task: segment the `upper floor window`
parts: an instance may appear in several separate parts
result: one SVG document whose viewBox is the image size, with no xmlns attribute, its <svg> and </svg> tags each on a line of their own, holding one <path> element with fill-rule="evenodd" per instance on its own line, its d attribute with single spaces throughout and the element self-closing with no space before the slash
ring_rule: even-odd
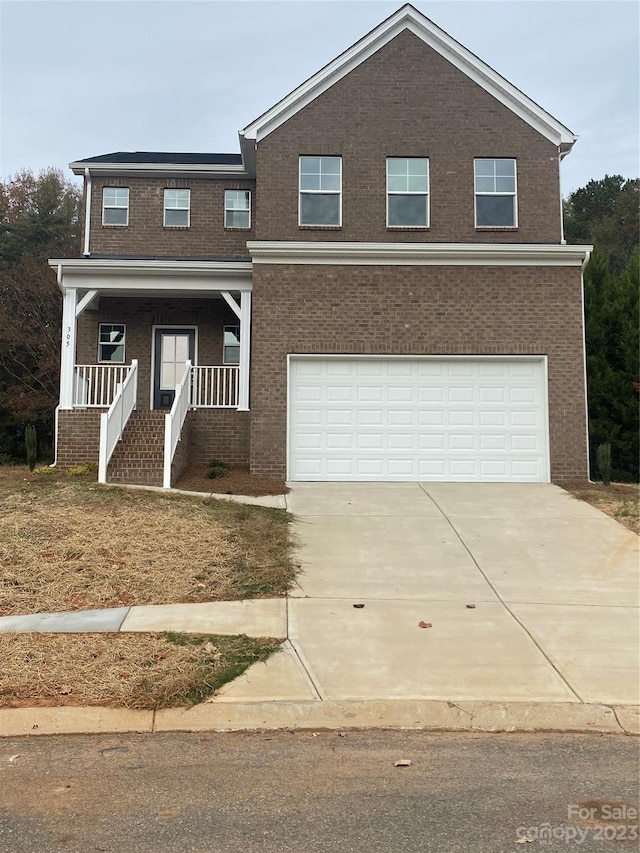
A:
<svg viewBox="0 0 640 853">
<path fill-rule="evenodd" d="M 102 224 L 105 225 L 128 226 L 129 199 L 129 188 L 104 187 L 103 190 L 103 209 Z"/>
<path fill-rule="evenodd" d="M 239 364 L 240 356 L 240 327 L 237 325 L 225 325 L 223 328 L 223 364 Z"/>
<path fill-rule="evenodd" d="M 387 227 L 427 228 L 429 223 L 428 209 L 429 181 L 428 158 L 401 158 L 389 157 L 387 161 Z"/>
<path fill-rule="evenodd" d="M 99 327 L 98 362 L 124 363 L 125 355 L 125 324 L 108 324 L 100 323 Z"/>
<path fill-rule="evenodd" d="M 251 193 L 247 190 L 225 190 L 224 201 L 224 228 L 250 228 L 251 220 Z"/>
<path fill-rule="evenodd" d="M 169 227 L 188 227 L 190 223 L 190 189 L 164 189 L 164 226 Z"/>
<path fill-rule="evenodd" d="M 299 161 L 299 224 L 307 226 L 341 226 L 341 157 L 300 156 Z"/>
<path fill-rule="evenodd" d="M 516 159 L 476 159 L 474 163 L 475 185 L 475 223 L 477 228 L 486 227 L 517 227 Z"/>
</svg>

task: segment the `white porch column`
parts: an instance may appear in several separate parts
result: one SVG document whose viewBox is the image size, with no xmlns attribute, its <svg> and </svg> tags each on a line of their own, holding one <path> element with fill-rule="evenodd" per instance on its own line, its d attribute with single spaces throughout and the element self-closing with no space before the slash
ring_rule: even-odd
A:
<svg viewBox="0 0 640 853">
<path fill-rule="evenodd" d="M 239 400 L 238 411 L 249 411 L 250 354 L 251 350 L 251 292 L 243 291 L 241 295 L 240 334 L 239 379 Z"/>
<path fill-rule="evenodd" d="M 77 290 L 73 288 L 64 290 L 63 305 L 61 364 L 60 387 L 60 409 L 72 409 L 74 400 L 74 380 L 76 349 L 77 325 L 76 313 L 77 301 Z"/>
</svg>

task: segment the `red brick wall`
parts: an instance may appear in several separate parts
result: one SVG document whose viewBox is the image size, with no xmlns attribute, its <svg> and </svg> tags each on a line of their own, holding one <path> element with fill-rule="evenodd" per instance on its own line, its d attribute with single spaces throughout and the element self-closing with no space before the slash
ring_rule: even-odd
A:
<svg viewBox="0 0 640 853">
<path fill-rule="evenodd" d="M 99 452 L 100 416 L 102 410 L 60 410 L 58 414 L 58 425 L 57 466 L 61 470 L 87 462 L 98 464 Z"/>
<path fill-rule="evenodd" d="M 305 240 L 559 243 L 560 237 L 560 204 L 557 148 L 410 32 L 406 30 L 259 143 L 257 151 L 257 189 L 256 240 Z M 431 228 L 427 231 L 400 231 L 386 228 L 386 193 L 385 173 L 387 156 L 429 157 L 431 178 Z M 341 229 L 298 228 L 298 159 L 299 155 L 341 155 L 343 159 L 343 224 Z M 519 226 L 516 230 L 475 230 L 473 157 L 517 159 Z"/>
<path fill-rule="evenodd" d="M 248 465 L 249 461 L 249 433 L 250 413 L 237 411 L 232 409 L 198 409 L 189 413 L 190 429 L 190 449 L 189 462 L 194 463 L 207 463 L 215 458 L 230 464 Z"/>
<path fill-rule="evenodd" d="M 101 298 L 98 311 L 86 311 L 78 320 L 77 364 L 98 364 L 98 323 L 126 323 L 125 360 L 129 364 L 134 357 L 139 361 L 138 391 L 137 400 L 138 408 L 146 409 L 150 408 L 151 390 L 151 362 L 153 327 L 165 325 L 198 326 L 196 342 L 197 353 L 196 362 L 203 365 L 221 365 L 223 357 L 223 325 L 238 325 L 237 317 L 221 298 L 203 299 L 127 298 L 109 298 Z"/>
<path fill-rule="evenodd" d="M 92 193 L 90 250 L 91 254 L 116 254 L 154 256 L 214 257 L 223 256 L 247 256 L 246 241 L 253 238 L 254 229 L 224 229 L 224 190 L 229 189 L 247 189 L 252 191 L 252 206 L 255 194 L 255 181 L 249 180 L 200 178 L 92 177 Z M 191 192 L 190 226 L 186 228 L 163 227 L 164 188 L 189 188 Z M 129 187 L 129 226 L 102 226 L 102 189 L 106 187 Z"/>
<path fill-rule="evenodd" d="M 286 433 L 286 353 L 405 354 L 543 354 L 548 356 L 551 463 L 552 480 L 583 479 L 587 477 L 580 270 L 576 268 L 448 266 L 297 266 L 257 265 L 254 269 L 251 398 L 251 469 L 259 474 L 285 475 Z"/>
</svg>

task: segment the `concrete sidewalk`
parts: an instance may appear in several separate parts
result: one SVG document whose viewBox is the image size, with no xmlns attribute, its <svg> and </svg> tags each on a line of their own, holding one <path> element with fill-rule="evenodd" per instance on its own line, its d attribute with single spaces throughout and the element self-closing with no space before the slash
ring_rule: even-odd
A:
<svg viewBox="0 0 640 853">
<path fill-rule="evenodd" d="M 638 537 L 605 515 L 554 486 L 501 484 L 331 484 L 298 484 L 287 498 L 288 509 L 295 514 L 302 573 L 289 599 L 133 608 L 58 618 L 58 629 L 50 613 L 40 629 L 31 621 L 25 630 L 71 630 L 69 619 L 87 619 L 78 630 L 186 631 L 288 637 L 281 651 L 222 688 L 210 701 L 188 710 L 167 710 L 134 719 L 124 712 L 95 709 L 43 709 L 63 732 L 75 725 L 73 712 L 96 717 L 95 725 L 143 725 L 143 730 L 395 726 L 490 730 L 535 729 L 639 732 L 640 615 L 638 611 Z M 12 718 L 21 733 L 33 717 L 33 708 L 0 713 L 0 734 Z"/>
</svg>

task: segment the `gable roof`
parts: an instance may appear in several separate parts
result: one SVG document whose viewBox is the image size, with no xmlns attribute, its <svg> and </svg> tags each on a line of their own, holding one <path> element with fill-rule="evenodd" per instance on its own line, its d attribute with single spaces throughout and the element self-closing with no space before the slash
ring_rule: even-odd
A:
<svg viewBox="0 0 640 853">
<path fill-rule="evenodd" d="M 410 31 L 559 148 L 562 156 L 570 151 L 578 137 L 532 100 L 411 5 L 406 4 L 327 65 L 239 132 L 245 163 L 250 163 L 254 156 L 255 145 L 406 29 Z"/>
</svg>

